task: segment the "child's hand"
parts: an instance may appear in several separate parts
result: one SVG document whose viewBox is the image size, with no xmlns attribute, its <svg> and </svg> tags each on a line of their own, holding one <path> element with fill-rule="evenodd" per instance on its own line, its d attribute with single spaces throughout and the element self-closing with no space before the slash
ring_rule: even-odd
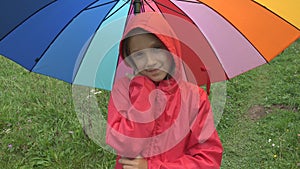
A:
<svg viewBox="0 0 300 169">
<path fill-rule="evenodd" d="M 139 157 L 138 157 L 134 159 L 122 158 L 119 160 L 119 163 L 123 165 L 123 169 L 148 169 L 148 164 L 146 159 Z"/>
<path fill-rule="evenodd" d="M 125 77 L 128 77 L 131 81 L 134 77 L 138 76 L 142 76 L 141 75 L 140 73 L 131 74 L 129 73 L 124 74 L 127 76 Z"/>
<path fill-rule="evenodd" d="M 125 75 L 131 80 L 136 76 L 133 74 L 126 73 Z"/>
</svg>

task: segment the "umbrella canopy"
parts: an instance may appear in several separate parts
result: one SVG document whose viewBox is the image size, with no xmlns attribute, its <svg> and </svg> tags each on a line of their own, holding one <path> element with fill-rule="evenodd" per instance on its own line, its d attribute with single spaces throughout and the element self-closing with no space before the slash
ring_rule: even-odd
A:
<svg viewBox="0 0 300 169">
<path fill-rule="evenodd" d="M 199 1 L 193 0 L 186 1 L 172 0 L 134 0 L 130 1 L 118 0 L 45 0 L 41 1 L 25 0 L 0 1 L 0 54 L 18 63 L 30 71 L 50 76 L 71 83 L 110 90 L 115 79 L 117 69 L 122 72 L 130 71 L 118 58 L 118 48 L 127 20 L 138 13 L 146 13 L 150 12 L 161 13 L 172 27 L 182 43 L 183 49 L 189 56 L 183 59 L 187 68 L 187 79 L 191 74 L 199 85 L 228 79 L 268 62 L 279 54 L 300 36 L 299 25 L 300 14 L 296 2 L 289 0 L 283 5 L 273 1 L 261 0 L 252 1 L 248 0 L 243 1 L 235 0 L 220 1 L 216 0 L 203 0 Z"/>
</svg>

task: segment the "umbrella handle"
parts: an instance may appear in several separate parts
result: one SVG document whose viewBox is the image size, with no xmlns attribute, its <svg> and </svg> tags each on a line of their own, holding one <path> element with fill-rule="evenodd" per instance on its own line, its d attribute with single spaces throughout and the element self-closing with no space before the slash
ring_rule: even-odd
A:
<svg viewBox="0 0 300 169">
<path fill-rule="evenodd" d="M 137 14 L 141 12 L 141 0 L 134 0 L 133 4 L 134 8 L 134 14 Z"/>
</svg>

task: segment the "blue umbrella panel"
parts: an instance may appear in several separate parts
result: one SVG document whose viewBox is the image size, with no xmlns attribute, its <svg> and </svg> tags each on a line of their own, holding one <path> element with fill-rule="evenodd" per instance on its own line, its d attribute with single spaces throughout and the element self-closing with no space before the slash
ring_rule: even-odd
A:
<svg viewBox="0 0 300 169">
<path fill-rule="evenodd" d="M 110 90 L 113 82 L 118 60 L 118 47 L 124 28 L 126 21 L 126 17 L 129 11 L 130 5 L 129 1 L 95 0 L 42 0 L 38 1 L 28 0 L 11 0 L 0 2 L 0 18 L 1 22 L 0 31 L 0 54 L 12 60 L 31 71 L 49 76 L 71 83 Z"/>
</svg>

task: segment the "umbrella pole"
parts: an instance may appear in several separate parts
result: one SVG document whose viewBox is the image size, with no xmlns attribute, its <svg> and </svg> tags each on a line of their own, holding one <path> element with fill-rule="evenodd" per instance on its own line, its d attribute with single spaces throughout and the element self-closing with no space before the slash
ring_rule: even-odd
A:
<svg viewBox="0 0 300 169">
<path fill-rule="evenodd" d="M 141 11 L 141 0 L 134 0 L 133 4 L 134 8 L 134 14 L 139 14 Z"/>
</svg>

